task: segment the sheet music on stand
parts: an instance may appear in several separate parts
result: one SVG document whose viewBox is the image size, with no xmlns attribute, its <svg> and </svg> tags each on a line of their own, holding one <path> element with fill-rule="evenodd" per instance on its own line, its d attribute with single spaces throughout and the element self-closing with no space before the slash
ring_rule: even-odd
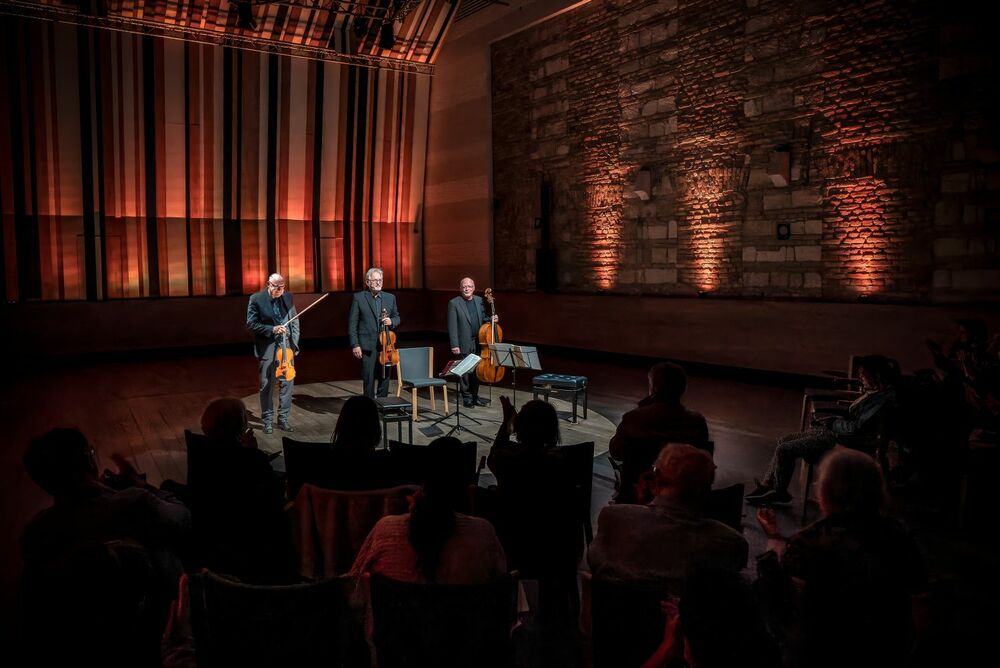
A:
<svg viewBox="0 0 1000 668">
<path fill-rule="evenodd" d="M 519 368 L 523 369 L 542 370 L 538 355 L 537 347 L 531 346 L 525 346 L 513 344 L 498 343 L 489 345 L 492 357 L 498 365 L 511 369 L 513 392 L 512 404 L 516 409 L 516 372 Z"/>
<path fill-rule="evenodd" d="M 471 353 L 461 360 L 453 360 L 448 363 L 440 375 L 443 376 L 461 376 L 475 369 L 482 357 L 473 353 Z"/>
</svg>

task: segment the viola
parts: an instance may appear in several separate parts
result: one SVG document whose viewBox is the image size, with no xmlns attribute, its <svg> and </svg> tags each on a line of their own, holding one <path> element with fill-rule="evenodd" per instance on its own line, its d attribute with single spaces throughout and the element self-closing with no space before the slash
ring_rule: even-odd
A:
<svg viewBox="0 0 1000 668">
<path fill-rule="evenodd" d="M 286 333 L 281 336 L 281 346 L 276 352 L 277 367 L 275 373 L 277 379 L 281 380 L 290 381 L 294 380 L 296 373 L 294 362 L 294 352 L 288 347 L 287 343 L 289 335 L 289 324 L 287 321 L 284 325 L 286 329 Z"/>
<path fill-rule="evenodd" d="M 383 323 L 384 319 L 388 317 L 388 313 L 386 309 L 382 309 L 380 320 L 379 345 L 379 361 L 382 367 L 383 373 L 383 378 L 386 377 L 386 367 L 399 364 L 399 355 L 396 345 L 396 334 L 389 327 Z"/>
<path fill-rule="evenodd" d="M 481 326 L 478 333 L 481 349 L 480 354 L 481 360 L 478 364 L 476 370 L 477 377 L 481 382 L 495 384 L 504 378 L 505 368 L 495 363 L 491 356 L 489 345 L 502 342 L 503 334 L 501 327 L 491 318 L 491 322 Z M 496 316 L 495 299 L 491 289 L 487 288 L 484 293 L 484 299 L 490 306 L 491 316 Z"/>
</svg>

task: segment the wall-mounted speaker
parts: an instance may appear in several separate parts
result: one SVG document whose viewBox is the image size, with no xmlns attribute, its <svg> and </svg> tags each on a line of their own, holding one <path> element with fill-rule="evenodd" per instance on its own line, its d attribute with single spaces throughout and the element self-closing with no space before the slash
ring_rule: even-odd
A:
<svg viewBox="0 0 1000 668">
<path fill-rule="evenodd" d="M 538 290 L 548 292 L 557 290 L 557 280 L 556 253 L 555 249 L 547 248 L 536 249 L 536 286 Z"/>
</svg>

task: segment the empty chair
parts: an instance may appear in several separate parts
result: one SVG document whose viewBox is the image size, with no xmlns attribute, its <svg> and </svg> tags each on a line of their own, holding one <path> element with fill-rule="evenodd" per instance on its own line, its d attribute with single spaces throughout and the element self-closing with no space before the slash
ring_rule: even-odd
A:
<svg viewBox="0 0 1000 668">
<path fill-rule="evenodd" d="M 403 389 L 412 390 L 412 415 L 414 421 L 418 420 L 418 389 L 425 388 L 429 389 L 432 410 L 436 410 L 436 405 L 434 387 L 441 387 L 445 413 L 448 413 L 447 392 L 447 380 L 434 376 L 433 355 L 433 347 L 421 347 L 417 348 L 399 348 L 399 362 L 397 366 L 398 383 L 397 388 L 397 396 L 401 395 Z"/>
<path fill-rule="evenodd" d="M 383 516 L 408 512 L 408 497 L 418 490 L 418 486 L 408 485 L 365 491 L 327 490 L 305 483 L 289 509 L 293 535 L 299 559 L 299 573 L 304 577 L 318 579 L 345 573 L 350 570 L 358 551 L 374 525 Z"/>
<path fill-rule="evenodd" d="M 197 665 L 201 668 L 216 666 L 370 666 L 370 654 L 364 636 L 364 608 L 351 609 L 350 600 L 357 583 L 355 578 L 333 578 L 314 583 L 279 586 L 253 586 L 206 572 L 189 576 L 191 622 Z"/>
<path fill-rule="evenodd" d="M 417 667 L 509 666 L 512 658 L 510 635 L 515 616 L 515 575 L 507 575 L 491 583 L 474 585 L 411 584 L 372 575 L 370 581 L 375 646 L 380 668 Z"/>
</svg>

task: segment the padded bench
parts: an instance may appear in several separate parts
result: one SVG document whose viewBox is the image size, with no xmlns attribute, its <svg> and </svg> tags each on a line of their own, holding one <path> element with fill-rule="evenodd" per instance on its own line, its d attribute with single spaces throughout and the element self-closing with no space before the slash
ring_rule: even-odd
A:
<svg viewBox="0 0 1000 668">
<path fill-rule="evenodd" d="M 587 419 L 587 398 L 588 382 L 587 377 L 581 376 L 546 373 L 535 376 L 532 380 L 533 388 L 533 398 L 537 400 L 539 393 L 542 393 L 546 402 L 548 402 L 550 394 L 556 394 L 560 392 L 572 392 L 572 422 L 577 423 L 577 410 L 579 395 L 583 394 L 583 419 Z"/>
<path fill-rule="evenodd" d="M 402 422 L 408 422 L 408 443 L 412 444 L 413 440 L 412 430 L 413 426 L 412 414 L 410 413 L 411 403 L 409 399 L 393 396 L 375 398 L 382 423 L 383 447 L 388 449 L 388 423 L 397 423 L 397 440 L 402 442 Z"/>
</svg>

